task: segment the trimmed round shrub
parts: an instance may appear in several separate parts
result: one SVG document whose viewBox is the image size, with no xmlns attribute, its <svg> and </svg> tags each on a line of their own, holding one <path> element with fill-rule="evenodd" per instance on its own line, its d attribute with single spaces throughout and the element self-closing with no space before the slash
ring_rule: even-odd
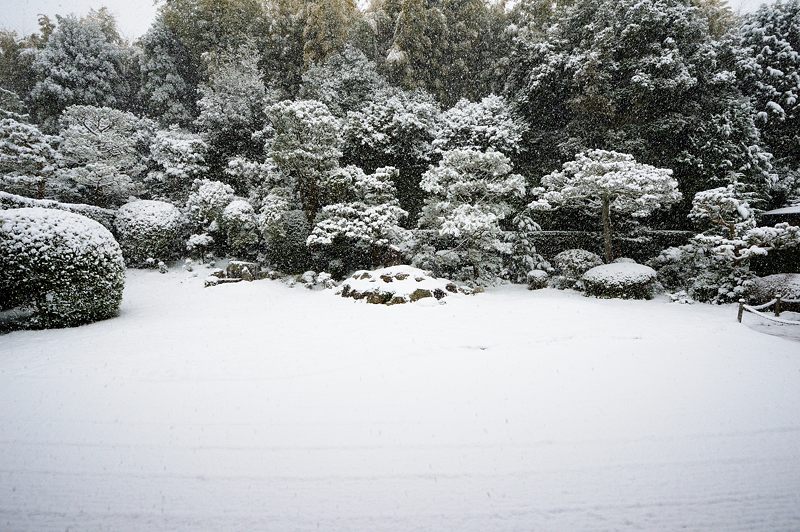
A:
<svg viewBox="0 0 800 532">
<path fill-rule="evenodd" d="M 100 224 L 84 216 L 59 210 L 39 208 L 23 208 L 0 211 L 0 304 L 3 310 L 15 309 L 15 321 L 10 326 L 16 328 L 54 328 L 78 325 L 117 316 L 124 286 L 124 264 L 120 247 L 110 232 Z"/>
<path fill-rule="evenodd" d="M 159 261 L 166 261 L 178 258 L 180 250 L 180 233 L 183 223 L 182 215 L 178 208 L 167 202 L 148 200 L 140 200 L 125 204 L 118 211 L 115 224 L 120 244 L 126 263 L 129 267 L 156 267 Z"/>
<path fill-rule="evenodd" d="M 647 266 L 629 263 L 612 263 L 591 268 L 583 275 L 582 280 L 586 295 L 603 298 L 644 299 L 649 299 L 653 297 L 657 280 L 657 271 Z"/>
<path fill-rule="evenodd" d="M 547 272 L 543 270 L 531 270 L 527 275 L 527 282 L 529 290 L 535 290 L 545 288 L 548 284 L 549 276 Z"/>
<path fill-rule="evenodd" d="M 603 261 L 600 256 L 592 252 L 580 249 L 570 249 L 557 254 L 553 259 L 553 264 L 560 276 L 556 279 L 556 285 L 560 288 L 572 288 L 580 281 L 583 274 L 595 266 L 602 265 Z"/>
<path fill-rule="evenodd" d="M 749 300 L 758 304 L 765 303 L 773 299 L 776 295 L 780 295 L 784 299 L 800 299 L 800 274 L 792 273 L 776 274 L 754 279 L 750 282 L 746 294 Z"/>
</svg>

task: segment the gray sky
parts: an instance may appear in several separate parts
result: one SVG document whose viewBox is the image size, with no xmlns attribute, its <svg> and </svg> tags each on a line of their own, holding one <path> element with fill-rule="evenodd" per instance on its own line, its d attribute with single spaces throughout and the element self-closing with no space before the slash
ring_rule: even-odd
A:
<svg viewBox="0 0 800 532">
<path fill-rule="evenodd" d="M 15 30 L 23 34 L 31 33 L 37 30 L 37 15 L 41 13 L 49 15 L 74 13 L 78 15 L 82 15 L 92 8 L 98 8 L 104 5 L 116 16 L 121 33 L 128 39 L 134 39 L 140 36 L 146 31 L 154 17 L 156 10 L 153 0 L 0 0 L 0 28 Z M 746 12 L 752 11 L 761 4 L 763 0 L 729 0 L 729 4 L 735 10 Z"/>
</svg>

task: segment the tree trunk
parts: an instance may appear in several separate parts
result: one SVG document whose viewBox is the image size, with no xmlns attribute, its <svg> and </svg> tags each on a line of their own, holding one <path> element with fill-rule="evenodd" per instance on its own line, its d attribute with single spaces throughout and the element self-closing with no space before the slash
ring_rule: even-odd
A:
<svg viewBox="0 0 800 532">
<path fill-rule="evenodd" d="M 604 251 L 606 263 L 610 263 L 613 261 L 612 240 L 612 233 L 610 215 L 610 202 L 608 198 L 604 198 L 602 205 L 603 236 L 604 238 Z"/>
</svg>

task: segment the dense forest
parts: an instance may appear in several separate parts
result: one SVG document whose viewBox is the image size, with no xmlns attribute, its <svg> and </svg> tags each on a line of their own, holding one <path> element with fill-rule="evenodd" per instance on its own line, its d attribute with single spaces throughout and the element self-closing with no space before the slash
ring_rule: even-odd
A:
<svg viewBox="0 0 800 532">
<path fill-rule="evenodd" d="M 736 16 L 723 0 L 616 0 L 487 2 L 483 0 L 373 0 L 359 7 L 353 0 L 164 0 L 148 32 L 133 43 L 122 38 L 108 10 L 38 19 L 40 30 L 32 35 L 0 33 L 0 190 L 10 195 L 116 209 L 134 199 L 165 201 L 176 210 L 148 203 L 151 216 L 181 219 L 183 254 L 262 258 L 286 271 L 325 270 L 339 277 L 356 268 L 403 262 L 480 284 L 498 279 L 523 280 L 531 269 L 548 269 L 528 235 L 540 230 L 588 230 L 605 233 L 606 261 L 613 260 L 616 235 L 639 235 L 644 228 L 697 230 L 693 242 L 658 257 L 659 264 L 676 270 L 675 286 L 697 283 L 697 268 L 715 272 L 701 288 L 731 296 L 743 276 L 734 272 L 749 256 L 798 236 L 755 227 L 754 213 L 800 201 L 800 0 L 786 0 L 763 6 L 752 15 Z M 612 183 L 602 177 L 610 168 L 623 177 Z M 133 263 L 153 259 L 155 244 Z"/>
</svg>

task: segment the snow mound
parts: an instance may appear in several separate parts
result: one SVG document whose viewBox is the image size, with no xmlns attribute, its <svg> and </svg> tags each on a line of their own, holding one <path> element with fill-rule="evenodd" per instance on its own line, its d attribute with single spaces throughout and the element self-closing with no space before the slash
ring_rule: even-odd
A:
<svg viewBox="0 0 800 532">
<path fill-rule="evenodd" d="M 638 299 L 648 299 L 652 297 L 657 278 L 657 272 L 650 267 L 638 264 L 625 262 L 608 264 L 593 267 L 584 274 L 582 279 L 587 295 L 599 297 Z"/>
<path fill-rule="evenodd" d="M 417 301 L 421 299 L 434 297 L 439 301 L 450 294 L 459 293 L 472 293 L 471 289 L 464 287 L 459 287 L 452 281 L 431 276 L 430 272 L 407 265 L 400 265 L 370 271 L 364 270 L 357 271 L 348 279 L 343 282 L 337 294 L 355 299 L 365 299 L 368 303 L 393 305 Z"/>
<path fill-rule="evenodd" d="M 140 200 L 124 204 L 117 213 L 115 225 L 124 257 L 129 266 L 135 267 L 142 266 L 149 266 L 153 267 L 160 261 L 176 258 L 179 247 L 179 232 L 184 222 L 180 210 L 175 206 L 166 202 L 150 200 Z"/>
<path fill-rule="evenodd" d="M 108 318 L 116 315 L 121 302 L 124 283 L 124 265 L 120 247 L 110 232 L 99 223 L 84 216 L 60 210 L 33 207 L 0 211 L 0 291 L 3 295 L 0 310 L 25 308 L 26 322 L 13 324 L 14 327 L 42 328 L 72 326 Z"/>
</svg>

